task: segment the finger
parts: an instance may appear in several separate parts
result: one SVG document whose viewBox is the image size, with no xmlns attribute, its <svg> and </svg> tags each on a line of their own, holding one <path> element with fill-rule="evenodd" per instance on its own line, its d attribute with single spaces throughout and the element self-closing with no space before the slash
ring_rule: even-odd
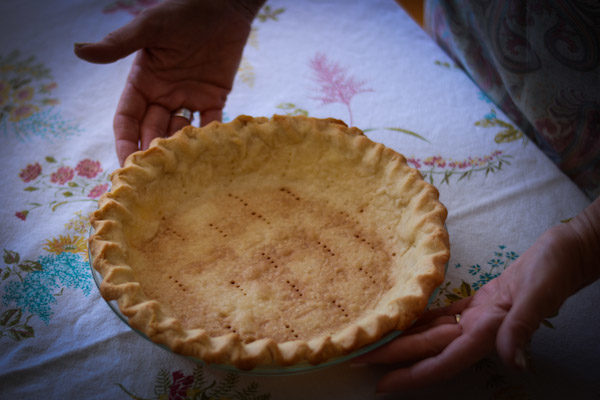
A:
<svg viewBox="0 0 600 400">
<path fill-rule="evenodd" d="M 139 92 L 129 83 L 127 83 L 119 101 L 113 122 L 116 150 L 120 165 L 123 165 L 127 156 L 135 151 L 139 150 L 140 132 L 140 126 L 146 110 L 147 103 L 143 95 Z"/>
<path fill-rule="evenodd" d="M 424 313 L 415 323 L 409 330 L 417 329 L 421 326 L 430 324 L 434 320 L 439 318 L 443 316 L 454 316 L 461 313 L 469 306 L 471 302 L 473 297 L 471 296 L 460 300 L 455 302 L 448 306 L 429 310 Z"/>
<path fill-rule="evenodd" d="M 377 392 L 387 393 L 407 389 L 416 389 L 434 383 L 440 382 L 448 379 L 474 364 L 492 351 L 494 346 L 493 339 L 481 332 L 465 332 L 451 343 L 439 354 L 421 361 L 409 367 L 396 370 L 385 375 L 378 384 Z"/>
<path fill-rule="evenodd" d="M 118 29 L 110 33 L 100 41 L 95 43 L 76 43 L 74 47 L 75 54 L 80 58 L 87 61 L 95 63 L 110 63 L 125 57 L 144 47 L 150 38 L 149 32 L 144 32 L 145 23 L 143 18 L 137 17 L 129 23 Z"/>
<path fill-rule="evenodd" d="M 358 363 L 378 363 L 387 364 L 408 362 L 418 360 L 436 355 L 443 351 L 448 345 L 461 335 L 462 330 L 460 325 L 455 323 L 439 325 L 421 333 L 403 336 L 372 352 L 355 360 Z"/>
<path fill-rule="evenodd" d="M 201 126 L 204 126 L 213 121 L 219 121 L 219 123 L 222 119 L 222 109 L 213 109 L 209 110 L 206 110 L 201 112 Z"/>
<path fill-rule="evenodd" d="M 148 106 L 140 127 L 141 135 L 141 149 L 147 149 L 154 138 L 167 136 L 169 124 L 171 117 L 169 111 L 162 106 L 154 104 Z"/>
<path fill-rule="evenodd" d="M 541 313 L 535 305 L 535 298 L 530 301 L 517 303 L 511 308 L 499 329 L 496 344 L 498 354 L 504 363 L 515 368 L 523 369 L 527 369 L 527 363 L 524 357 L 524 350 L 533 334 L 538 328 L 543 318 Z"/>
<path fill-rule="evenodd" d="M 181 116 L 175 116 L 171 115 L 168 131 L 168 135 L 170 136 L 184 127 L 191 124 L 191 121 Z"/>
<path fill-rule="evenodd" d="M 163 105 L 167 108 L 175 110 L 181 107 L 185 107 L 193 111 L 199 111 L 206 114 L 207 118 L 218 116 L 218 112 L 224 108 L 229 90 L 229 89 L 210 84 L 193 81 L 180 81 L 171 85 L 168 92 L 151 94 L 155 98 L 154 102 Z"/>
</svg>

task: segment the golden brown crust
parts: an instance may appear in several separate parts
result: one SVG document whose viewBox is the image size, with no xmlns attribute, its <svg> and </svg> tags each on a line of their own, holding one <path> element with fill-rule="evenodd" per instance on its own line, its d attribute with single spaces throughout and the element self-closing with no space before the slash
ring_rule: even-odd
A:
<svg viewBox="0 0 600 400">
<path fill-rule="evenodd" d="M 168 139 L 155 139 L 148 150 L 132 154 L 121 168 L 112 174 L 112 189 L 102 197 L 92 219 L 94 231 L 89 243 L 95 269 L 103 276 L 100 292 L 107 300 L 116 300 L 132 327 L 181 354 L 246 369 L 267 365 L 293 365 L 301 362 L 320 363 L 374 342 L 393 329 L 405 330 L 425 308 L 432 291 L 442 282 L 449 255 L 448 235 L 443 225 L 447 215 L 435 188 L 424 181 L 416 170 L 409 168 L 403 156 L 367 138 L 359 130 L 334 119 L 275 116 L 271 119 L 242 116 L 227 124 L 214 122 L 203 128 L 186 127 Z"/>
</svg>

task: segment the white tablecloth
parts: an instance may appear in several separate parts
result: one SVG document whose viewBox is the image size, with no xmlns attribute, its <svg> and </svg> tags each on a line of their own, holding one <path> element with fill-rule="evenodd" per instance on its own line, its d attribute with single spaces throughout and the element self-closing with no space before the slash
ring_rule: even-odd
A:
<svg viewBox="0 0 600 400">
<path fill-rule="evenodd" d="M 230 372 L 197 364 L 153 345 L 134 333 L 109 309 L 92 281 L 87 256 L 88 214 L 95 209 L 98 196 L 108 189 L 108 174 L 118 166 L 113 144 L 112 119 L 132 58 L 109 65 L 91 65 L 74 57 L 73 42 L 98 40 L 155 1 L 147 0 L 44 1 L 4 0 L 0 5 L 0 167 L 2 172 L 0 252 L 0 398 L 191 398 L 195 394 L 213 398 L 330 399 L 372 399 L 376 382 L 390 367 L 350 367 L 348 363 L 302 375 L 267 377 Z M 577 214 L 590 202 L 514 125 L 393 1 L 300 1 L 269 0 L 256 19 L 223 119 L 227 121 L 240 114 L 254 115 L 293 114 L 338 118 L 364 130 L 369 137 L 399 151 L 437 187 L 449 212 L 447 223 L 453 249 L 445 281 L 433 306 L 445 305 L 474 292 L 522 254 L 545 229 Z M 450 381 L 416 393 L 420 396 L 432 395 L 454 398 L 596 398 L 600 395 L 598 302 L 600 298 L 600 286 L 596 283 L 569 300 L 548 326 L 542 326 L 534 337 L 531 348 L 534 371 L 522 373 L 507 370 L 492 355 Z"/>
</svg>

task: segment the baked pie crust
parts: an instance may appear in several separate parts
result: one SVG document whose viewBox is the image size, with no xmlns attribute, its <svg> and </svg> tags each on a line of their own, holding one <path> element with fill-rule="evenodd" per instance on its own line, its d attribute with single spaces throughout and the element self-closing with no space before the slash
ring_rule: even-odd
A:
<svg viewBox="0 0 600 400">
<path fill-rule="evenodd" d="M 407 165 L 405 158 L 338 120 L 277 116 L 270 119 L 241 116 L 229 123 L 212 123 L 202 128 L 186 127 L 169 138 L 154 140 L 148 150 L 131 154 L 123 167 L 112 174 L 112 189 L 101 198 L 92 218 L 93 233 L 89 239 L 94 268 L 102 275 L 101 293 L 106 300 L 117 300 L 122 313 L 129 318 L 131 326 L 178 353 L 210 362 L 250 369 L 259 366 L 286 366 L 305 362 L 317 364 L 348 353 L 374 342 L 393 330 L 404 330 L 423 312 L 434 289 L 443 281 L 445 265 L 449 257 L 449 240 L 444 224 L 448 212 L 438 200 L 438 191 Z"/>
</svg>

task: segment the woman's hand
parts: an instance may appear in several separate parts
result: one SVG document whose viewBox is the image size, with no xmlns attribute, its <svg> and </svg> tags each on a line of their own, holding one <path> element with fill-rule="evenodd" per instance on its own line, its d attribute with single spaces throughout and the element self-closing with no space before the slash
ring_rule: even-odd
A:
<svg viewBox="0 0 600 400">
<path fill-rule="evenodd" d="M 227 95 L 230 91 L 250 29 L 252 19 L 264 1 L 242 0 L 204 0 L 200 1 L 182 0 L 169 0 L 146 10 L 126 25 L 111 33 L 98 43 L 75 44 L 75 53 L 82 59 L 97 63 L 113 62 L 138 50 L 118 105 L 114 119 L 114 127 L 117 155 L 121 165 L 129 154 L 137 150 L 147 148 L 151 140 L 157 137 L 168 136 L 189 123 L 185 118 L 171 116 L 173 112 L 181 107 L 200 112 L 202 125 L 221 118 Z"/>
<path fill-rule="evenodd" d="M 384 376 L 378 385 L 377 391 L 382 393 L 422 387 L 431 383 L 448 379 L 496 350 L 501 359 L 508 365 L 523 369 L 528 365 L 523 350 L 542 320 L 555 314 L 566 299 L 578 290 L 597 279 L 600 273 L 597 261 L 600 248 L 600 200 L 596 202 L 572 222 L 549 229 L 515 262 L 498 277 L 482 287 L 475 295 L 457 302 L 447 307 L 427 312 L 410 330 L 394 341 L 356 360 L 358 364 L 369 363 L 400 365 L 400 367 Z"/>
</svg>

